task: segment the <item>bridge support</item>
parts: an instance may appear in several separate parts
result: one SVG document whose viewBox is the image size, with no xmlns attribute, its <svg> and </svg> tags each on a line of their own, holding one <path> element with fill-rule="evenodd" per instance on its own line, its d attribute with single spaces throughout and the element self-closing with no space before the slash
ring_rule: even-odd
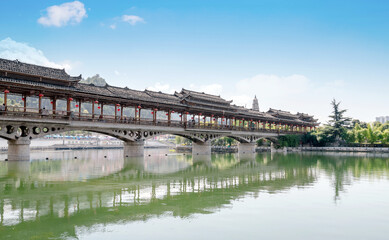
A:
<svg viewBox="0 0 389 240">
<path fill-rule="evenodd" d="M 30 159 L 30 145 L 31 141 L 29 140 L 8 140 L 8 160 L 11 161 L 29 161 Z"/>
<path fill-rule="evenodd" d="M 124 142 L 124 157 L 139 157 L 144 156 L 144 141 L 139 141 L 135 142 L 127 141 L 129 142 Z"/>
<path fill-rule="evenodd" d="M 192 155 L 210 155 L 211 153 L 211 142 L 209 141 L 207 142 L 193 142 L 192 145 Z"/>
<path fill-rule="evenodd" d="M 255 153 L 256 143 L 254 142 L 252 143 L 239 143 L 238 148 L 238 153 L 241 154 L 248 154 Z"/>
</svg>

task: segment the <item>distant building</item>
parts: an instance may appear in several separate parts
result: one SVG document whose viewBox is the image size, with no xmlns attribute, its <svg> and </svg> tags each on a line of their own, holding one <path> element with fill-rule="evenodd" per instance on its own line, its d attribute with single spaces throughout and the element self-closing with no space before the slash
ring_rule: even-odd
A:
<svg viewBox="0 0 389 240">
<path fill-rule="evenodd" d="M 253 98 L 252 110 L 257 111 L 259 112 L 259 108 L 258 99 L 256 98 L 256 94 L 254 100 Z"/>
<path fill-rule="evenodd" d="M 376 122 L 379 122 L 383 124 L 387 122 L 389 122 L 389 116 L 383 116 L 379 117 L 376 117 Z"/>
</svg>

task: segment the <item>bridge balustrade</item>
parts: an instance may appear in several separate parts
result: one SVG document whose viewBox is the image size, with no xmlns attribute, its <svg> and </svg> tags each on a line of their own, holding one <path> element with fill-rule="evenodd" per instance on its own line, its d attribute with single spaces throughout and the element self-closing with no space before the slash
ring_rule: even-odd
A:
<svg viewBox="0 0 389 240">
<path fill-rule="evenodd" d="M 40 119 L 57 119 L 81 121 L 86 121 L 110 123 L 130 124 L 137 125 L 150 125 L 169 127 L 183 127 L 187 129 L 221 130 L 238 131 L 263 132 L 278 133 L 297 133 L 306 132 L 304 128 L 292 129 L 283 129 L 261 128 L 254 126 L 252 127 L 231 125 L 227 124 L 218 124 L 207 122 L 198 122 L 186 121 L 188 122 L 173 120 L 156 120 L 152 118 L 145 118 L 122 116 L 107 115 L 93 114 L 95 115 L 69 111 L 53 110 L 22 107 L 8 106 L 5 111 L 0 111 L 1 115 L 9 117 L 26 117 Z"/>
</svg>

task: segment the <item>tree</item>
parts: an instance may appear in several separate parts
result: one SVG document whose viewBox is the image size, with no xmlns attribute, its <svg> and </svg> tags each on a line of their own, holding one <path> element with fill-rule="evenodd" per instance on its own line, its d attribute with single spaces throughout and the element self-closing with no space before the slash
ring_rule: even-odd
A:
<svg viewBox="0 0 389 240">
<path fill-rule="evenodd" d="M 350 128 L 350 124 L 351 120 L 350 118 L 344 116 L 344 115 L 347 110 L 345 109 L 340 109 L 340 103 L 342 102 L 337 102 L 334 98 L 331 104 L 333 109 L 332 113 L 333 114 L 329 116 L 330 119 L 328 123 L 323 130 L 323 134 L 324 134 L 328 137 L 330 142 L 338 142 L 347 138 L 347 128 Z"/>
<path fill-rule="evenodd" d="M 380 128 L 383 125 L 368 124 L 367 129 L 365 129 L 365 136 L 367 141 L 371 144 L 373 144 L 380 140 L 382 138 L 382 134 Z"/>
</svg>

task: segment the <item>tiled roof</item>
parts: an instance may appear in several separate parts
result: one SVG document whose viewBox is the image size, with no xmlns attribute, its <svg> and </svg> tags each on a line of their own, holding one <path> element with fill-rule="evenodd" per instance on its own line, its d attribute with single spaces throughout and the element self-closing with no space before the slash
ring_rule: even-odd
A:
<svg viewBox="0 0 389 240">
<path fill-rule="evenodd" d="M 61 80 L 75 82 L 77 82 L 81 80 L 81 75 L 77 77 L 72 77 L 66 73 L 64 69 L 58 69 L 40 66 L 21 62 L 17 60 L 13 60 L 15 61 L 0 58 L 0 70 L 10 72 L 25 74 L 25 75 L 38 76 L 45 78 Z"/>
<path fill-rule="evenodd" d="M 228 101 L 224 99 L 219 96 L 214 95 L 201 92 L 191 91 L 193 90 L 182 89 L 180 95 L 184 98 L 191 97 L 195 99 L 197 99 L 201 101 L 210 101 L 218 103 L 227 104 L 229 104 L 233 101 Z"/>
</svg>

